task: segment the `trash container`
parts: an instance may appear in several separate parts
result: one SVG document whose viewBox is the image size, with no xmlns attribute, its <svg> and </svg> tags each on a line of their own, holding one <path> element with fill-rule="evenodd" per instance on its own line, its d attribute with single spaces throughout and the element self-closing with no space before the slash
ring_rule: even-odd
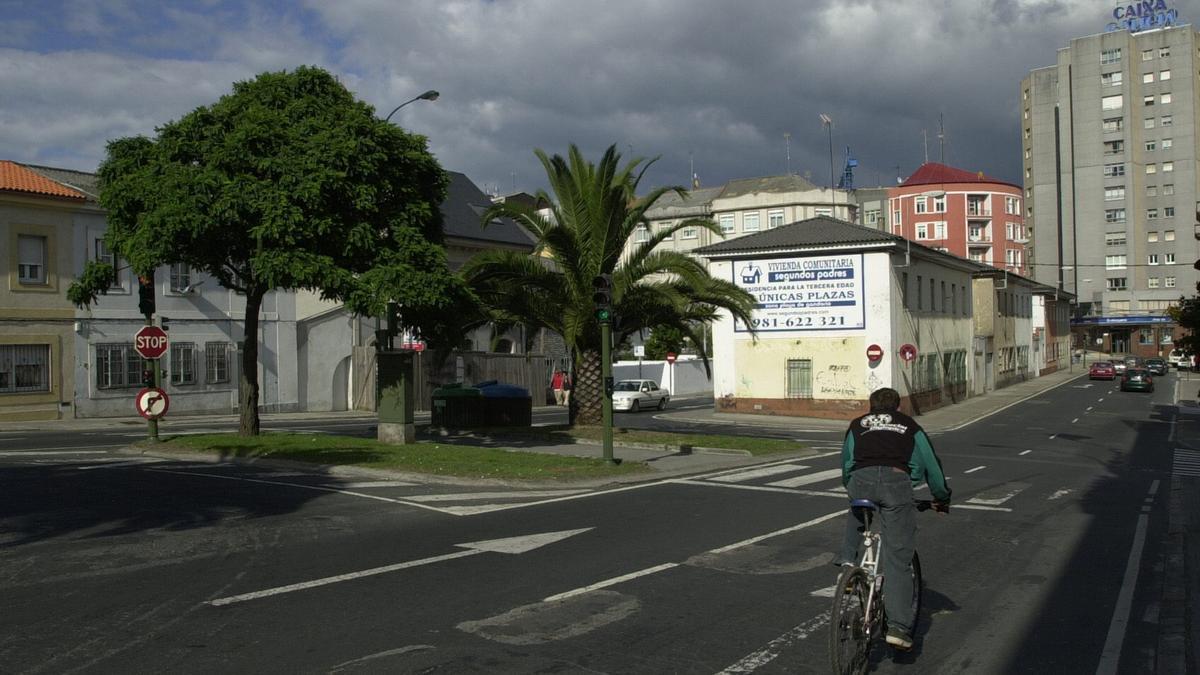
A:
<svg viewBox="0 0 1200 675">
<path fill-rule="evenodd" d="M 474 387 L 466 387 L 459 383 L 451 383 L 435 389 L 432 394 L 431 426 L 456 429 L 484 426 L 481 390 Z"/>
<path fill-rule="evenodd" d="M 482 397 L 483 418 L 487 426 L 520 426 L 529 427 L 532 423 L 532 397 L 529 390 L 515 385 L 500 383 L 493 380 L 475 384 Z"/>
</svg>

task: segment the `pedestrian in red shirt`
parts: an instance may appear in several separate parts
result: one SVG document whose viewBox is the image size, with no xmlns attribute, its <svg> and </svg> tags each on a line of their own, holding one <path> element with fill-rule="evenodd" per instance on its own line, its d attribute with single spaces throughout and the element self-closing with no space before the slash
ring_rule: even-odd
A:
<svg viewBox="0 0 1200 675">
<path fill-rule="evenodd" d="M 561 406 L 565 405 L 564 390 L 564 385 L 565 375 L 561 369 L 556 368 L 552 377 L 551 383 L 551 387 L 553 391 L 556 405 Z"/>
</svg>

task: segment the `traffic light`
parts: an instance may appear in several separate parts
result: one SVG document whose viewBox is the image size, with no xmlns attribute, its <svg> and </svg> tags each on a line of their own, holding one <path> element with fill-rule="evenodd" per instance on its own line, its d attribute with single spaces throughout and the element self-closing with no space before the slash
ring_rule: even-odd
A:
<svg viewBox="0 0 1200 675">
<path fill-rule="evenodd" d="M 148 318 L 152 316 L 155 312 L 155 296 L 154 279 L 153 274 L 146 276 L 139 276 L 138 280 L 139 286 L 139 311 Z"/>
<path fill-rule="evenodd" d="M 604 393 L 605 397 L 611 398 L 615 389 L 614 376 L 608 376 L 604 378 Z"/>
<path fill-rule="evenodd" d="M 394 301 L 387 301 L 385 313 L 386 319 L 386 328 L 389 335 L 393 337 L 399 333 L 400 315 L 400 304 Z"/>
<path fill-rule="evenodd" d="M 602 274 L 595 276 L 592 282 L 593 288 L 593 300 L 596 310 L 596 318 L 602 322 L 607 322 L 611 320 L 612 300 L 612 279 L 611 274 Z"/>
</svg>

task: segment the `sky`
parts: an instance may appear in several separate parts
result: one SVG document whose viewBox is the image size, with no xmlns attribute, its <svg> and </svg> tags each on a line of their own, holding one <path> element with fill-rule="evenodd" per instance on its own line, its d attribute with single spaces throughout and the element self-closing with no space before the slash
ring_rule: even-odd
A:
<svg viewBox="0 0 1200 675">
<path fill-rule="evenodd" d="M 0 0 L 0 159 L 94 172 L 109 140 L 154 133 L 156 127 L 229 94 L 234 82 L 310 64 L 329 70 L 383 118 L 397 105 L 431 88 L 441 93 L 436 101 L 415 101 L 394 114 L 392 121 L 424 137 L 444 168 L 464 173 L 488 193 L 532 192 L 547 185 L 534 149 L 565 155 L 572 142 L 594 161 L 612 144 L 625 157 L 655 158 L 641 185 L 688 185 L 693 173 L 706 188 L 732 179 L 795 173 L 827 186 L 832 144 L 834 171 L 840 175 L 847 146 L 858 161 L 857 186 L 890 185 L 912 173 L 927 158 L 1020 184 L 1020 80 L 1032 69 L 1051 65 L 1070 39 L 1102 32 L 1118 3 L 1107 0 L 329 0 L 262 1 L 236 0 Z M 1200 21 L 1200 0 L 1166 1 L 1186 21 Z M 819 115 L 832 117 L 832 138 Z"/>
</svg>

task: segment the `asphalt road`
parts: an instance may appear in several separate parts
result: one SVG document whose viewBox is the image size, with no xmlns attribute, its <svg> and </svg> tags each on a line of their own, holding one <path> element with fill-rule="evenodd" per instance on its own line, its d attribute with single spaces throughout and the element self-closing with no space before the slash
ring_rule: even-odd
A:
<svg viewBox="0 0 1200 675">
<path fill-rule="evenodd" d="M 338 478 L 315 473 L 113 457 L 87 447 L 0 456 L 0 672 L 395 672 L 826 673 L 827 597 L 837 571 L 828 564 L 840 537 L 844 495 L 838 492 L 836 455 L 782 458 L 757 467 L 605 490 L 518 490 Z M 1120 393 L 1107 383 L 1073 382 L 934 440 L 955 492 L 955 507 L 948 517 L 922 513 L 919 543 L 927 585 L 915 652 L 899 656 L 883 650 L 875 673 L 1051 673 L 1144 672 L 1152 668 L 1166 503 L 1162 487 L 1170 469 L 1171 375 L 1154 394 Z"/>
</svg>

